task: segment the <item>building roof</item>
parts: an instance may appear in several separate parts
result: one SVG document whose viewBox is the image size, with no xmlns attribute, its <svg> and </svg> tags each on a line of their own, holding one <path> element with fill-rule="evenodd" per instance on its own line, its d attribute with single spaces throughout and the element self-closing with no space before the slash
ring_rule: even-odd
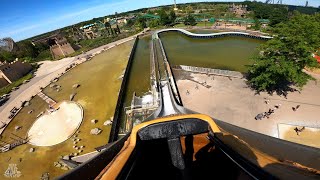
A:
<svg viewBox="0 0 320 180">
<path fill-rule="evenodd" d="M 160 19 L 160 16 L 149 14 L 143 14 L 145 15 L 141 16 L 141 18 L 145 18 L 156 19 Z"/>
<path fill-rule="evenodd" d="M 320 63 L 320 56 L 316 55 L 313 57 L 315 57 L 318 63 Z"/>
</svg>

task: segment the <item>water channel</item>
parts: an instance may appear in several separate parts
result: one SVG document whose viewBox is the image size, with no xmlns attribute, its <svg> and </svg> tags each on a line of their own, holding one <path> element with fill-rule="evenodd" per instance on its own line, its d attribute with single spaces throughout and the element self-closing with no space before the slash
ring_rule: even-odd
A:
<svg viewBox="0 0 320 180">
<path fill-rule="evenodd" d="M 176 32 L 166 32 L 159 35 L 162 41 L 171 65 L 185 65 L 205 67 L 232 70 L 243 72 L 247 69 L 246 65 L 253 63 L 250 59 L 254 54 L 258 52 L 256 48 L 265 41 L 242 37 L 223 37 L 212 39 L 203 39 L 191 38 L 183 34 Z M 146 36 L 139 39 L 133 60 L 131 71 L 129 75 L 128 84 L 125 95 L 125 101 L 123 109 L 122 107 L 121 120 L 122 122 L 120 130 L 124 127 L 125 117 L 125 113 L 124 108 L 130 106 L 130 105 L 134 91 L 139 97 L 150 90 L 150 46 L 151 36 Z M 197 33 L 206 34 L 216 32 L 212 30 L 192 30 L 192 32 Z"/>
</svg>

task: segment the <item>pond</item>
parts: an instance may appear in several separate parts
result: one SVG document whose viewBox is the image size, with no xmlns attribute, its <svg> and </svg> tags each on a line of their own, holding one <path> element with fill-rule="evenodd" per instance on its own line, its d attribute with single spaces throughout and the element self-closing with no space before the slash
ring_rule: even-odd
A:
<svg viewBox="0 0 320 180">
<path fill-rule="evenodd" d="M 243 37 L 221 37 L 208 39 L 204 39 L 192 38 L 180 33 L 176 32 L 166 32 L 159 35 L 162 41 L 167 54 L 169 60 L 172 65 L 184 65 L 204 67 L 238 71 L 242 72 L 246 72 L 247 68 L 246 66 L 252 63 L 251 57 L 258 52 L 257 47 L 266 41 L 261 40 Z"/>
</svg>

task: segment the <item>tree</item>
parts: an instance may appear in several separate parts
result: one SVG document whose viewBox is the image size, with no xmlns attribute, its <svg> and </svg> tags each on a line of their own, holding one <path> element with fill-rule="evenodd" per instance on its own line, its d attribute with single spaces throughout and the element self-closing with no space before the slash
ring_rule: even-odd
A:
<svg viewBox="0 0 320 180">
<path fill-rule="evenodd" d="M 290 89 L 292 85 L 301 88 L 306 84 L 309 79 L 313 79 L 309 75 L 303 72 L 304 67 L 315 67 L 319 65 L 311 55 L 320 47 L 320 21 L 318 21 L 318 15 L 315 16 L 303 15 L 298 14 L 286 23 L 281 23 L 275 28 L 272 30 L 277 34 L 274 38 L 263 45 L 260 49 L 260 54 L 253 58 L 254 62 L 249 68 L 248 73 L 248 82 L 252 88 L 256 89 L 258 92 L 263 91 L 283 93 Z"/>
<path fill-rule="evenodd" d="M 141 30 L 142 30 L 147 27 L 146 23 L 146 19 L 144 18 L 140 18 L 142 17 L 138 18 L 138 20 L 136 22 L 136 26 Z"/>
<path fill-rule="evenodd" d="M 117 30 L 118 33 L 121 34 L 120 29 L 118 25 L 119 24 L 116 24 Z"/>
<path fill-rule="evenodd" d="M 261 24 L 257 18 L 254 19 L 254 24 L 253 29 L 256 30 L 260 30 L 261 26 Z"/>
<path fill-rule="evenodd" d="M 190 14 L 193 10 L 192 5 L 191 7 L 190 5 L 185 8 L 185 9 L 188 14 Z"/>
<path fill-rule="evenodd" d="M 126 24 L 127 27 L 129 27 L 133 26 L 135 22 L 131 19 L 129 19 Z"/>
<path fill-rule="evenodd" d="M 160 25 L 160 23 L 159 19 L 154 19 L 149 22 L 149 27 L 158 27 L 156 26 Z"/>
<path fill-rule="evenodd" d="M 7 51 L 0 51 L 0 57 L 1 59 L 0 60 L 3 61 L 11 62 L 14 61 L 15 57 L 16 58 L 15 54 L 12 53 Z"/>
<path fill-rule="evenodd" d="M 169 19 L 171 23 L 171 24 L 175 22 L 176 18 L 176 15 L 174 11 L 172 9 L 169 14 Z"/>
<path fill-rule="evenodd" d="M 187 17 L 185 17 L 184 22 L 185 25 L 189 25 L 193 26 L 196 25 L 196 22 L 194 17 L 190 14 L 189 13 Z"/>
<path fill-rule="evenodd" d="M 112 34 L 112 30 L 111 25 L 109 22 L 106 22 L 104 23 L 105 27 L 106 31 L 107 30 L 108 35 L 111 35 Z"/>
<path fill-rule="evenodd" d="M 269 21 L 270 19 L 270 24 L 268 25 L 273 26 L 274 26 L 282 22 L 284 22 L 288 20 L 288 12 L 285 8 L 281 7 L 277 8 L 274 8 L 270 14 Z"/>
<path fill-rule="evenodd" d="M 159 14 L 160 18 L 160 24 L 163 25 L 167 25 L 171 24 L 170 18 L 169 17 L 167 13 L 162 9 Z"/>
<path fill-rule="evenodd" d="M 30 41 L 24 40 L 25 41 L 21 41 L 17 43 L 19 47 L 19 51 L 17 51 L 16 56 L 19 58 L 29 57 L 33 58 L 37 57 L 37 56 L 39 53 L 36 47 L 32 45 Z"/>
</svg>

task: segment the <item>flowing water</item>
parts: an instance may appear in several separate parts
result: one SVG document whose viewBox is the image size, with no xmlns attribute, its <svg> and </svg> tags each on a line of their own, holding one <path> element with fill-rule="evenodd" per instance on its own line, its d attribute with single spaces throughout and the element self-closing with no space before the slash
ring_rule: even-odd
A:
<svg viewBox="0 0 320 180">
<path fill-rule="evenodd" d="M 150 88 L 150 46 L 151 36 L 146 36 L 144 37 L 139 39 L 137 43 L 136 50 L 132 60 L 132 64 L 131 69 L 127 83 L 127 87 L 125 91 L 124 100 L 124 104 L 121 110 L 121 130 L 125 125 L 125 112 L 124 108 L 130 106 L 132 100 L 133 94 L 135 92 L 137 96 L 141 96 L 148 92 Z"/>
</svg>

